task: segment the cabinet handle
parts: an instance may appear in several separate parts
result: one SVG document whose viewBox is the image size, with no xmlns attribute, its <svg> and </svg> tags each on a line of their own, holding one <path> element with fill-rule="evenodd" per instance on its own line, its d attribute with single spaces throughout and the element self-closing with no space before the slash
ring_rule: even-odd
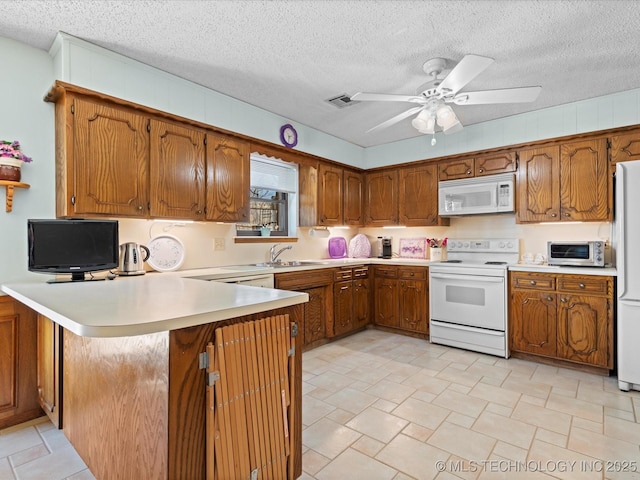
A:
<svg viewBox="0 0 640 480">
<path fill-rule="evenodd" d="M 141 211 L 141 209 L 142 211 L 144 207 L 142 205 L 138 205 L 137 210 Z"/>
<path fill-rule="evenodd" d="M 555 213 L 551 213 L 551 217 L 555 217 L 558 215 Z"/>
<path fill-rule="evenodd" d="M 202 210 L 197 210 L 196 213 L 197 215 L 201 215 L 203 212 Z"/>
<path fill-rule="evenodd" d="M 531 285 L 535 285 L 538 283 L 534 280 L 531 280 L 530 283 Z"/>
<path fill-rule="evenodd" d="M 467 175 L 471 175 L 472 173 L 472 171 L 471 170 L 467 170 L 466 173 Z"/>
<path fill-rule="evenodd" d="M 565 213 L 564 216 L 566 217 L 570 217 L 570 214 L 569 213 Z"/>
<path fill-rule="evenodd" d="M 411 276 L 413 277 L 415 274 L 414 272 L 411 272 L 410 275 Z"/>
<path fill-rule="evenodd" d="M 561 298 L 561 302 L 564 303 L 568 302 L 567 301 L 567 299 L 565 298 Z"/>
<path fill-rule="evenodd" d="M 579 286 L 579 288 L 583 289 L 585 288 L 585 284 L 584 283 L 580 283 Z"/>
<path fill-rule="evenodd" d="M 479 173 L 483 173 L 484 171 L 484 169 L 483 168 L 479 168 Z"/>
<path fill-rule="evenodd" d="M 548 301 L 552 301 L 553 300 L 551 296 L 547 296 L 546 300 Z"/>
</svg>

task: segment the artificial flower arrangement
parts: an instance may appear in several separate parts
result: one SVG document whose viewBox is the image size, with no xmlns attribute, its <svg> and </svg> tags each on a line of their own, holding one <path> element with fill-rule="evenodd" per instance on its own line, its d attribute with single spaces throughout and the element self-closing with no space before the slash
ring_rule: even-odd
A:
<svg viewBox="0 0 640 480">
<path fill-rule="evenodd" d="M 0 143 L 0 157 L 10 158 L 16 160 L 29 163 L 33 159 L 24 154 L 21 150 L 20 143 L 16 140 L 12 142 L 2 140 Z"/>
<path fill-rule="evenodd" d="M 442 248 L 446 247 L 447 243 L 447 239 L 446 237 L 442 239 L 430 238 L 427 239 L 427 243 L 430 248 Z"/>
</svg>

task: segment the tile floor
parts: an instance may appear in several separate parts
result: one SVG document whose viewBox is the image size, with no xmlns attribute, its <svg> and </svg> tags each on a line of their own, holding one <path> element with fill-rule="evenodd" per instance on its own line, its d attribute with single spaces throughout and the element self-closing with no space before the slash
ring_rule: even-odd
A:
<svg viewBox="0 0 640 480">
<path fill-rule="evenodd" d="M 514 359 L 506 359 L 430 344 L 426 341 L 374 330 L 367 331 L 304 353 L 303 358 L 303 480 L 360 479 L 370 480 L 523 478 L 598 479 L 640 479 L 640 392 L 625 393 L 618 390 L 615 379 Z M 64 436 L 44 419 L 0 432 L 0 479 L 81 480 L 93 478 Z"/>
</svg>

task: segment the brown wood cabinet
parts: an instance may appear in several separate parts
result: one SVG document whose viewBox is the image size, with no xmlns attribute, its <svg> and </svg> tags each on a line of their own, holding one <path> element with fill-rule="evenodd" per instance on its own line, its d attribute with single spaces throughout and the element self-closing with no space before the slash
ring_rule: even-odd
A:
<svg viewBox="0 0 640 480">
<path fill-rule="evenodd" d="M 399 224 L 409 226 L 426 226 L 449 225 L 449 219 L 438 217 L 438 166 L 433 164 L 416 167 L 404 167 L 400 169 L 399 189 Z"/>
<path fill-rule="evenodd" d="M 21 423 L 42 416 L 42 411 L 38 403 L 36 364 L 37 341 L 36 316 L 34 312 L 8 296 L 0 296 L 0 429 Z"/>
<path fill-rule="evenodd" d="M 517 223 L 528 223 L 566 221 L 610 221 L 612 217 L 612 210 L 609 205 L 610 191 L 605 139 L 596 139 L 563 144 L 559 146 L 537 148 L 520 152 L 520 165 L 517 178 L 517 196 L 516 217 Z"/>
<path fill-rule="evenodd" d="M 151 217 L 234 222 L 246 221 L 249 215 L 249 142 L 238 138 L 196 126 L 183 119 L 89 91 L 77 92 L 76 88 L 58 87 L 59 82 L 46 99 L 56 102 L 56 216 L 69 217 L 90 215 L 147 218 Z"/>
<path fill-rule="evenodd" d="M 320 161 L 317 165 L 300 165 L 299 174 L 299 191 L 300 201 L 299 212 L 300 226 L 335 226 L 342 225 L 359 226 L 363 224 L 363 174 Z"/>
<path fill-rule="evenodd" d="M 45 316 L 37 313 L 37 387 L 39 404 L 54 425 L 58 428 L 62 428 L 61 388 L 62 360 L 61 348 L 62 342 L 62 328 Z"/>
<path fill-rule="evenodd" d="M 249 196 L 250 184 L 250 154 L 248 142 L 229 136 L 208 132 L 206 136 L 206 182 L 207 186 L 206 199 L 206 219 L 221 222 L 238 222 L 245 223 L 249 222 L 250 200 Z"/>
<path fill-rule="evenodd" d="M 512 352 L 523 352 L 595 367 L 607 371 L 613 368 L 613 281 L 611 277 L 600 276 L 521 272 L 511 272 L 510 333 L 510 344 Z"/>
<path fill-rule="evenodd" d="M 82 97 L 67 93 L 56 105 L 56 189 L 57 201 L 56 214 L 60 217 L 89 214 L 124 216 L 144 216 L 148 214 L 149 191 L 149 118 L 127 107 L 110 105 L 100 100 Z"/>
<path fill-rule="evenodd" d="M 619 162 L 635 160 L 640 160 L 640 130 L 635 130 L 630 132 L 611 136 L 609 140 L 611 145 L 610 152 L 610 160 L 615 166 L 615 163 Z"/>
<path fill-rule="evenodd" d="M 428 334 L 428 267 L 383 266 L 377 265 L 374 268 L 374 322 L 378 325 L 396 328 L 415 333 Z"/>
<path fill-rule="evenodd" d="M 424 334 L 428 333 L 429 320 L 428 319 L 428 270 L 424 267 L 398 267 L 399 285 L 399 327 L 406 330 Z"/>
<path fill-rule="evenodd" d="M 373 227 L 398 224 L 398 207 L 399 203 L 398 184 L 398 170 L 382 170 L 365 174 L 365 225 Z"/>
<path fill-rule="evenodd" d="M 281 273 L 275 275 L 275 288 L 304 292 L 309 295 L 309 302 L 304 304 L 304 315 L 299 327 L 303 347 L 318 342 L 327 338 L 327 326 L 333 324 L 334 309 L 333 298 L 334 269 L 321 269 L 306 271 Z"/>
<path fill-rule="evenodd" d="M 355 266 L 351 267 L 338 269 L 335 273 L 334 294 L 334 320 L 328 330 L 328 336 L 331 337 L 349 333 L 365 326 L 369 323 L 370 285 L 368 266 Z"/>
<path fill-rule="evenodd" d="M 364 196 L 364 174 L 362 173 L 347 169 L 344 169 L 343 179 L 344 191 L 343 197 L 344 201 L 343 208 L 344 224 L 351 226 L 360 226 L 364 225 L 364 206 L 363 202 Z"/>
<path fill-rule="evenodd" d="M 440 181 L 457 179 L 511 172 L 516 171 L 517 165 L 516 152 L 500 152 L 471 158 L 465 158 L 453 161 L 440 163 L 438 166 L 438 175 Z"/>
<path fill-rule="evenodd" d="M 205 132 L 200 130 L 164 121 L 150 119 L 150 158 L 151 162 L 150 173 L 150 213 L 152 217 L 204 220 L 206 202 L 205 177 Z"/>
</svg>

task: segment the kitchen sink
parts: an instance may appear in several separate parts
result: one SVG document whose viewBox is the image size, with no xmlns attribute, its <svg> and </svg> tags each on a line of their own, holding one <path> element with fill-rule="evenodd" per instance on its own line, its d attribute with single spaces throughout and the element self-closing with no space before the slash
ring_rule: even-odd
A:
<svg viewBox="0 0 640 480">
<path fill-rule="evenodd" d="M 313 261 L 298 261 L 294 260 L 294 261 L 270 262 L 265 262 L 253 264 L 257 267 L 265 267 L 280 268 L 300 266 L 325 265 L 325 262 Z"/>
</svg>

